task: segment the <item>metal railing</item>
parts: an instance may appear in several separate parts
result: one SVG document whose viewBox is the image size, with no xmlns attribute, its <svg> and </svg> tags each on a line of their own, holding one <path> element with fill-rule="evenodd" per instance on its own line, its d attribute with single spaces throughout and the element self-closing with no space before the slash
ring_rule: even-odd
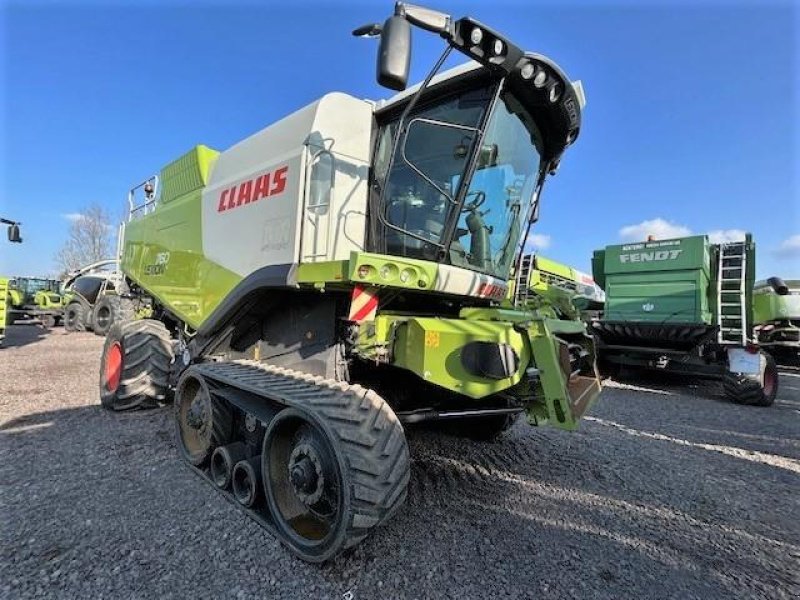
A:
<svg viewBox="0 0 800 600">
<path fill-rule="evenodd" d="M 149 214 L 155 209 L 158 200 L 159 182 L 159 177 L 156 174 L 130 189 L 128 193 L 128 198 L 129 210 L 128 221 L 141 216 Z M 145 200 L 137 205 L 136 192 L 141 189 Z"/>
</svg>

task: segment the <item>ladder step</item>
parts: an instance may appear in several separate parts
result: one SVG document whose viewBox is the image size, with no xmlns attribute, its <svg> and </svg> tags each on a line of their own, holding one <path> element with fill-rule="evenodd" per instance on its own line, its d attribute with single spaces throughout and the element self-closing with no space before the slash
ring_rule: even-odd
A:
<svg viewBox="0 0 800 600">
<path fill-rule="evenodd" d="M 739 303 L 722 302 L 721 305 L 721 306 L 726 307 L 737 307 L 741 308 L 741 304 Z"/>
</svg>

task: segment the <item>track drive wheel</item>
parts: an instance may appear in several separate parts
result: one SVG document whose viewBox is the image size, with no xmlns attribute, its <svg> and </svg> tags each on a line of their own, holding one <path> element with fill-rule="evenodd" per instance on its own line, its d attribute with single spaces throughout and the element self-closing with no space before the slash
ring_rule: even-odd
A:
<svg viewBox="0 0 800 600">
<path fill-rule="evenodd" d="M 202 466 L 209 458 L 216 447 L 225 445 L 231 440 L 233 431 L 233 420 L 231 408 L 226 401 L 212 397 L 207 384 L 204 378 L 188 370 L 177 384 L 175 396 L 175 410 L 176 438 L 178 445 L 187 461 L 194 466 Z"/>
<path fill-rule="evenodd" d="M 72 302 L 66 307 L 64 315 L 64 327 L 67 332 L 81 332 L 86 330 L 86 311 L 84 306 L 79 302 Z"/>
<path fill-rule="evenodd" d="M 93 313 L 94 334 L 101 336 L 106 336 L 111 326 L 115 323 L 134 319 L 134 311 L 132 302 L 128 299 L 115 295 L 107 295 L 100 298 L 94 308 Z"/>
<path fill-rule="evenodd" d="M 375 392 L 352 385 L 342 394 L 327 394 L 323 389 L 319 398 L 309 400 L 307 407 L 293 407 L 282 410 L 270 423 L 262 447 L 262 475 L 268 507 L 280 539 L 296 554 L 306 561 L 322 562 L 365 538 L 372 529 L 395 513 L 405 499 L 409 477 L 409 454 L 402 426 L 394 413 Z"/>
<path fill-rule="evenodd" d="M 723 386 L 727 397 L 734 403 L 758 406 L 771 406 L 776 398 L 778 389 L 778 370 L 775 360 L 771 354 L 761 351 L 761 375 L 759 379 L 736 373 L 727 372 L 723 379 Z"/>
<path fill-rule="evenodd" d="M 100 396 L 102 407 L 109 409 L 119 411 L 141 408 L 151 408 L 157 406 L 159 401 L 163 401 L 168 389 L 168 381 L 172 351 L 169 331 L 161 322 L 148 319 L 116 323 L 111 326 L 106 339 L 101 360 L 100 373 Z"/>
</svg>

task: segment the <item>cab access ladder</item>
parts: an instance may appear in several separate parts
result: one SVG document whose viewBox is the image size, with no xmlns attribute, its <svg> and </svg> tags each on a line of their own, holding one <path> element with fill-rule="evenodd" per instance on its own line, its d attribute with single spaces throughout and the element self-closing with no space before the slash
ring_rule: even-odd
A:
<svg viewBox="0 0 800 600">
<path fill-rule="evenodd" d="M 519 266 L 519 270 L 516 275 L 515 288 L 515 306 L 519 308 L 524 308 L 529 297 L 530 291 L 530 278 L 534 263 L 534 254 L 526 254 L 521 257 Z"/>
<path fill-rule="evenodd" d="M 742 241 L 720 244 L 717 280 L 717 305 L 718 343 L 723 344 L 747 345 L 748 330 L 746 303 L 746 280 L 747 266 L 746 243 Z"/>
</svg>

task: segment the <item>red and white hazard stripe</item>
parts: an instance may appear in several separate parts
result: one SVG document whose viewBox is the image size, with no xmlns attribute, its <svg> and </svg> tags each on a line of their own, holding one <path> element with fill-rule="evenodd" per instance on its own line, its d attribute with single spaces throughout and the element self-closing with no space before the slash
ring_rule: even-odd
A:
<svg viewBox="0 0 800 600">
<path fill-rule="evenodd" d="M 351 303 L 348 320 L 356 322 L 369 321 L 376 319 L 375 318 L 378 305 L 377 288 L 369 287 L 356 286 L 353 290 L 351 299 Z"/>
</svg>

